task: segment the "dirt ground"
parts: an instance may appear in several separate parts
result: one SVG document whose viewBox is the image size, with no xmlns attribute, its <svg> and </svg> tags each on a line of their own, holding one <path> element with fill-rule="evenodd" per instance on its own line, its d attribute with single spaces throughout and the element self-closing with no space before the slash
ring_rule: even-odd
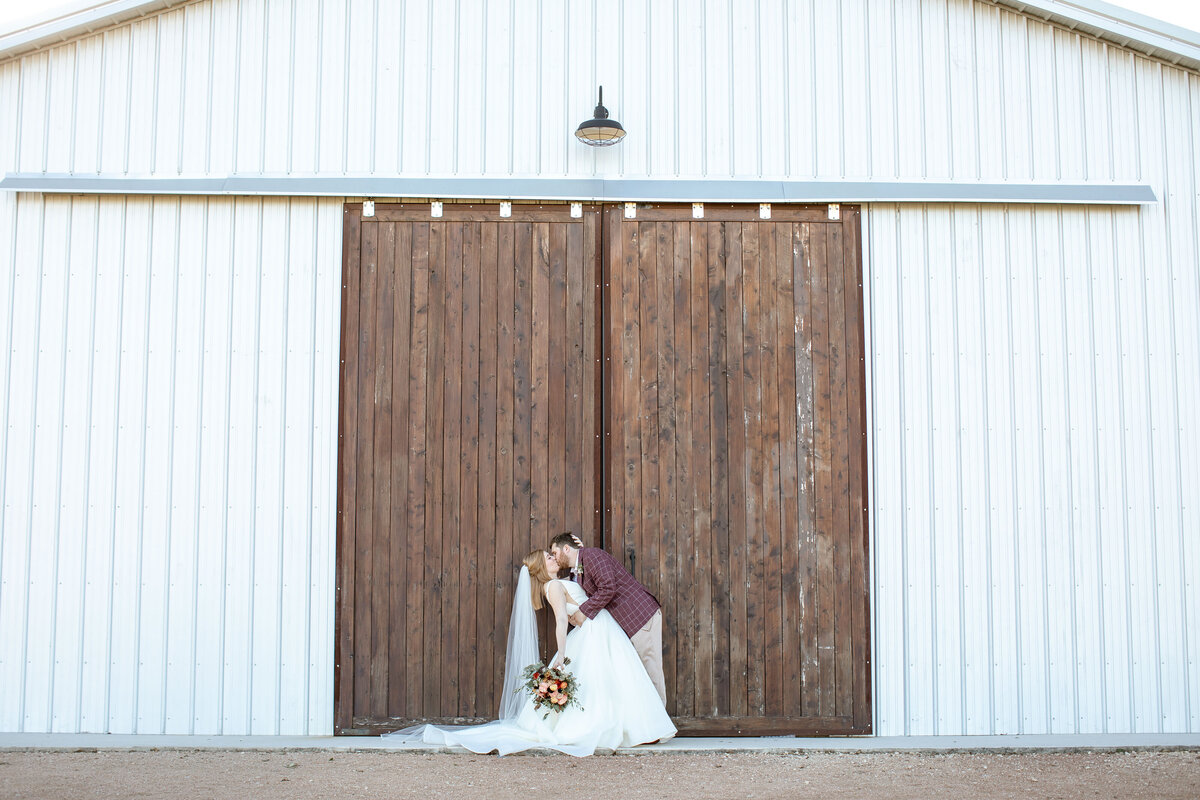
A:
<svg viewBox="0 0 1200 800">
<path fill-rule="evenodd" d="M 924 800 L 931 798 L 1200 798 L 1200 751 L 998 754 L 976 752 L 943 754 L 883 753 L 724 754 L 684 755 L 667 754 L 602 756 L 580 759 L 560 755 L 511 757 L 371 752 L 282 751 L 14 752 L 0 752 L 0 798 L 231 798 L 366 798 L 458 798 L 608 800 L 625 797 L 680 798 L 910 798 Z"/>
</svg>

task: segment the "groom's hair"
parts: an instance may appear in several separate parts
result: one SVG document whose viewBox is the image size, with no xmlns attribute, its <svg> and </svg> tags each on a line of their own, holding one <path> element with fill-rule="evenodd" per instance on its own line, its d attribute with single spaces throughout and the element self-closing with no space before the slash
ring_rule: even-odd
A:
<svg viewBox="0 0 1200 800">
<path fill-rule="evenodd" d="M 581 541 L 571 531 L 566 531 L 555 536 L 551 543 L 551 548 L 556 547 L 569 546 L 578 549 L 583 546 Z"/>
</svg>

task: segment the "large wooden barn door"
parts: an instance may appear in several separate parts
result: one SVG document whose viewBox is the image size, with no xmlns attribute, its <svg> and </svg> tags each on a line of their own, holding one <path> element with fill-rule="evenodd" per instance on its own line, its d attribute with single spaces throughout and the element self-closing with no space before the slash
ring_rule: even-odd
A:
<svg viewBox="0 0 1200 800">
<path fill-rule="evenodd" d="M 569 206 L 514 206 L 511 218 L 500 219 L 496 206 L 445 205 L 443 217 L 431 218 L 430 205 L 376 205 L 373 217 L 363 217 L 361 204 L 345 205 L 339 467 L 335 731 L 342 734 L 392 729 L 414 720 L 476 720 L 496 717 L 515 565 L 530 548 L 544 547 L 559 530 L 574 529 L 590 541 L 600 526 L 598 439 L 596 292 L 599 210 L 591 206 L 572 219 Z"/>
<path fill-rule="evenodd" d="M 866 460 L 859 209 L 843 206 L 840 220 L 831 221 L 826 207 L 775 206 L 770 221 L 760 220 L 758 207 L 706 207 L 703 220 L 692 220 L 691 207 L 638 207 L 636 219 L 625 219 L 620 209 L 606 210 L 605 437 L 607 545 L 664 604 L 664 663 L 669 709 L 682 733 L 719 735 L 766 733 L 863 733 L 871 731 L 866 561 Z"/>
</svg>

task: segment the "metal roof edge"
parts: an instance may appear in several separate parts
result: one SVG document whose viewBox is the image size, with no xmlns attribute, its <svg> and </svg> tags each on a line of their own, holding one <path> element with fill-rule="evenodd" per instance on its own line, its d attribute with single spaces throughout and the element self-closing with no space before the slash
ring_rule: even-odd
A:
<svg viewBox="0 0 1200 800">
<path fill-rule="evenodd" d="M 1195 71 L 1200 71 L 1200 32 L 1193 31 L 1098 0 L 979 0 L 1010 8 L 1024 14 L 1056 23 Z M 0 35 L 0 62 L 89 33 L 196 0 L 81 0 L 78 4 L 47 19 L 25 22 L 23 27 Z"/>
<path fill-rule="evenodd" d="M 648 179 L 611 179 L 591 177 L 418 177 L 242 175 L 181 177 L 28 173 L 8 173 L 0 182 L 0 190 L 57 194 L 145 194 L 166 195 L 402 197 L 659 202 L 924 203 L 972 203 L 1138 205 L 1156 203 L 1158 198 L 1150 184 L 1101 183 L 856 180 Z"/>
<path fill-rule="evenodd" d="M 1200 33 L 1100 0 L 981 0 L 1012 9 L 1026 15 L 1056 23 L 1128 49 L 1195 71 L 1200 71 Z"/>
<path fill-rule="evenodd" d="M 107 0 L 100 2 L 93 0 L 81 0 L 72 6 L 58 11 L 50 19 L 36 16 L 15 23 L 21 27 L 0 34 L 0 62 L 13 58 L 84 35 L 150 15 L 169 8 L 196 0 Z"/>
</svg>

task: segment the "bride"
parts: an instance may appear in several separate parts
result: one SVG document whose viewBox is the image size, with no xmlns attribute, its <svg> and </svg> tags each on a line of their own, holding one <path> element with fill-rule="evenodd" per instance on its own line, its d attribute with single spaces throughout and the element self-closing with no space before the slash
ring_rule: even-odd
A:
<svg viewBox="0 0 1200 800">
<path fill-rule="evenodd" d="M 477 753 L 497 752 L 503 755 L 531 748 L 547 748 L 578 756 L 590 755 L 597 749 L 630 746 L 672 737 L 677 731 L 628 636 L 605 609 L 567 636 L 569 618 L 588 597 L 576 581 L 558 579 L 559 563 L 548 551 L 536 550 L 525 556 L 514 596 L 498 721 L 471 727 L 420 726 L 389 734 L 410 741 L 459 746 Z M 555 613 L 557 649 L 550 666 L 561 666 L 567 658 L 577 682 L 579 706 L 569 706 L 559 712 L 536 709 L 523 684 L 523 668 L 539 661 L 535 612 L 548 603 Z"/>
</svg>

